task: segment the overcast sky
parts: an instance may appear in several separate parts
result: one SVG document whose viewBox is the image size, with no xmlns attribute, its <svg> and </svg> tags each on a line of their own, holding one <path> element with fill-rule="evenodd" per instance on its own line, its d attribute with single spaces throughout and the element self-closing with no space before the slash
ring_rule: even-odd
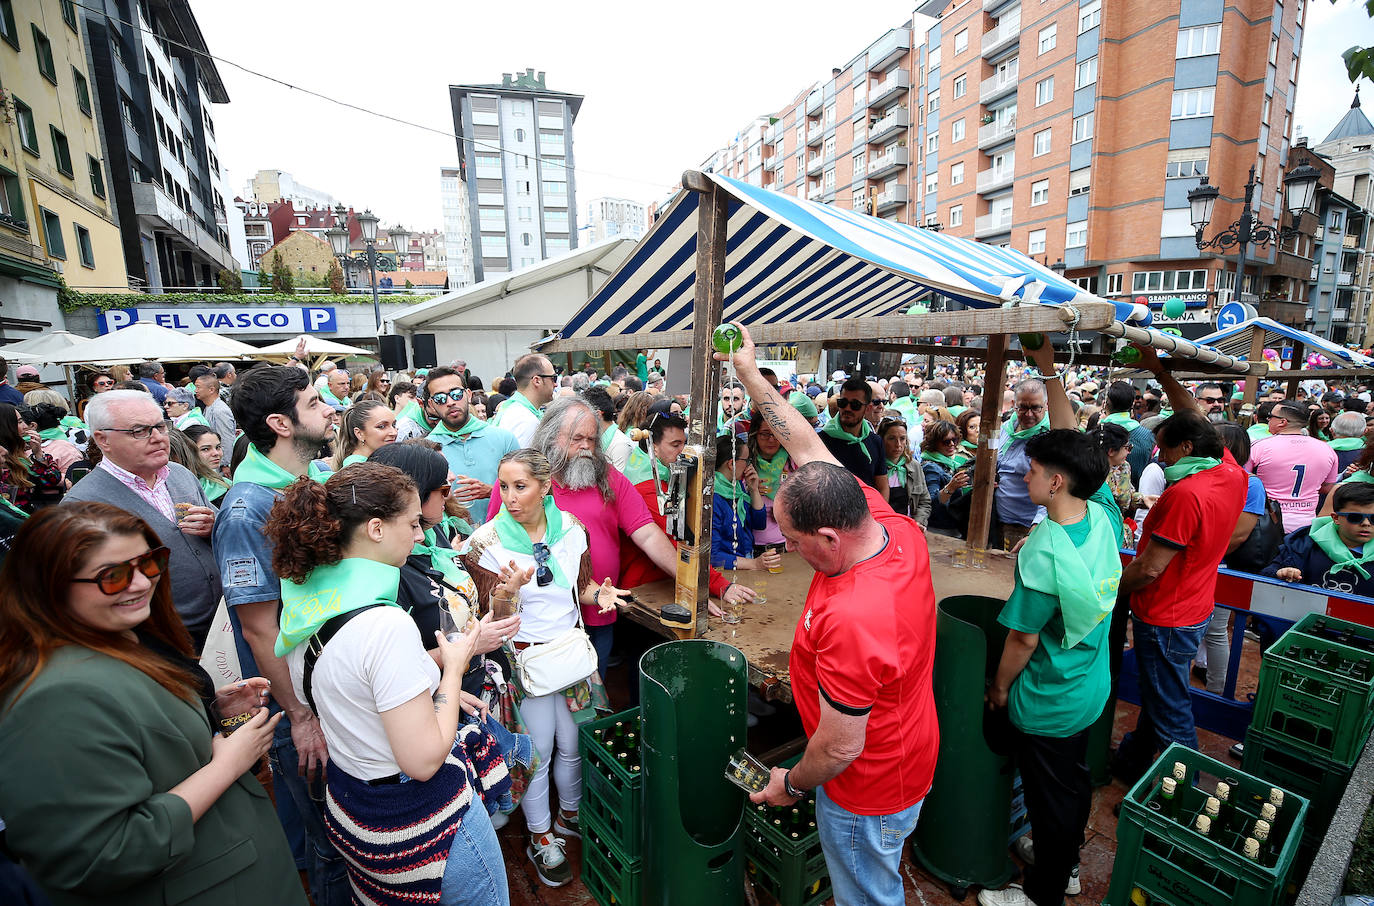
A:
<svg viewBox="0 0 1374 906">
<path fill-rule="evenodd" d="M 798 0 L 784 4 L 703 0 L 690 4 L 607 2 L 456 3 L 433 0 L 387 5 L 349 0 L 192 0 L 192 6 L 232 101 L 214 111 L 220 154 L 235 195 L 258 169 L 276 168 L 357 208 L 371 207 L 385 226 L 400 222 L 412 229 L 440 228 L 439 167 L 457 160 L 447 85 L 499 82 L 504 71 L 544 70 L 549 88 L 586 96 L 574 130 L 578 203 L 607 194 L 647 202 L 658 200 L 685 169 L 695 167 L 758 114 L 776 111 L 803 89 L 846 63 L 886 31 L 911 19 L 911 0 L 869 0 L 851 5 Z M 1318 142 L 1343 114 L 1353 96 L 1338 55 L 1357 36 L 1374 32 L 1358 0 L 1310 0 L 1295 121 L 1297 126 Z M 243 71 L 233 63 L 365 108 L 442 131 L 442 135 L 332 104 Z M 1374 91 L 1366 91 L 1366 110 L 1374 117 Z"/>
</svg>

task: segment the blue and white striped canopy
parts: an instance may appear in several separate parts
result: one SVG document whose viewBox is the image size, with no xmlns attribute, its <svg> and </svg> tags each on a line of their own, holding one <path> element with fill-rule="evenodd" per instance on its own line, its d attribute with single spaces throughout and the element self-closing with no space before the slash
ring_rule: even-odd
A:
<svg viewBox="0 0 1374 906">
<path fill-rule="evenodd" d="M 934 291 L 974 307 L 992 307 L 1018 301 L 1059 304 L 1100 300 L 1021 253 L 766 190 L 715 174 L 705 174 L 729 195 L 723 320 L 768 325 L 875 317 L 901 313 Z M 687 330 L 692 328 L 699 192 L 683 191 L 619 268 L 562 329 L 557 338 L 570 339 Z M 1120 322 L 1145 314 L 1128 303 L 1115 303 Z"/>
<path fill-rule="evenodd" d="M 1257 317 L 1215 332 L 1194 341 L 1197 345 L 1206 345 L 1240 359 L 1245 359 L 1249 355 L 1252 330 L 1257 327 L 1265 331 L 1264 347 L 1277 348 L 1298 343 L 1303 345 L 1306 353 L 1320 353 L 1335 363 L 1336 367 L 1374 368 L 1374 359 L 1313 334 L 1264 317 Z"/>
</svg>

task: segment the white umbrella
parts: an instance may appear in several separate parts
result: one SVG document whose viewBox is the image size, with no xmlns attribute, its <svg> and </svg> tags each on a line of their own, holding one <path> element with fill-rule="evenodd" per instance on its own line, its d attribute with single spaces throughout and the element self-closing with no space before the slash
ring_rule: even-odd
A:
<svg viewBox="0 0 1374 906">
<path fill-rule="evenodd" d="M 306 344 L 307 354 L 311 356 L 376 356 L 373 351 L 332 341 L 316 336 L 305 334 L 295 338 L 279 342 L 256 350 L 259 355 L 265 356 L 285 357 L 293 354 L 302 338 Z"/>
<path fill-rule="evenodd" d="M 89 342 L 89 338 L 75 334 L 65 330 L 48 331 L 37 337 L 5 346 L 0 351 L 9 361 L 30 362 L 36 363 L 49 361 L 46 357 L 51 354 L 62 353 L 73 347 Z"/>
<path fill-rule="evenodd" d="M 220 346 L 225 350 L 225 356 L 234 357 L 258 357 L 262 350 L 249 344 L 207 330 L 194 333 L 192 336 Z"/>
<path fill-rule="evenodd" d="M 149 322 L 137 322 L 122 329 L 71 347 L 67 351 L 47 356 L 47 361 L 53 364 L 129 364 L 150 360 L 164 362 L 213 361 L 243 356 L 227 354 L 223 346 L 203 338 L 178 332 Z"/>
</svg>

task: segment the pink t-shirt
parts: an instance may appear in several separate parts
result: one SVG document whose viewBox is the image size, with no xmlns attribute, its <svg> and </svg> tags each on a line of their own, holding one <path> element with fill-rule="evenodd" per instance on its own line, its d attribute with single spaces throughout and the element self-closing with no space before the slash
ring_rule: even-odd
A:
<svg viewBox="0 0 1374 906">
<path fill-rule="evenodd" d="M 1309 436 L 1284 434 L 1270 437 L 1254 445 L 1246 468 L 1260 478 L 1270 499 L 1278 502 L 1283 514 L 1284 532 L 1289 533 L 1310 525 L 1315 517 L 1321 486 L 1339 481 L 1338 455 L 1325 443 Z"/>
<path fill-rule="evenodd" d="M 628 536 L 653 521 L 642 496 L 626 477 L 613 466 L 608 465 L 609 482 L 612 492 L 612 501 L 604 502 L 597 487 L 569 491 L 554 481 L 553 490 L 555 502 L 560 509 L 576 516 L 587 528 L 593 577 L 599 583 L 607 578 L 617 587 L 620 579 L 620 534 Z M 616 613 L 601 614 L 594 608 L 583 607 L 584 622 L 588 625 L 606 625 L 615 622 Z M 500 508 L 499 485 L 493 489 L 489 512 L 493 518 Z"/>
</svg>

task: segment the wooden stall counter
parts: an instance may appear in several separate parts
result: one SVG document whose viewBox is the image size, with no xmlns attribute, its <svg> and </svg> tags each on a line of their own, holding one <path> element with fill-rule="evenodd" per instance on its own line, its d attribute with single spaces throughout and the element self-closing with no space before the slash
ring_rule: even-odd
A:
<svg viewBox="0 0 1374 906">
<path fill-rule="evenodd" d="M 767 600 L 743 606 L 739 623 L 730 624 L 713 617 L 703 638 L 725 642 L 739 648 L 748 660 L 750 681 L 766 698 L 790 702 L 789 652 L 814 571 L 794 552 L 782 557 L 782 572 L 775 574 L 764 571 L 737 571 L 730 578 L 753 589 Z M 1013 561 L 997 550 L 984 554 L 985 568 L 973 567 L 974 556 L 961 540 L 927 532 L 936 601 L 955 595 L 984 595 L 1006 599 L 1013 587 Z M 673 601 L 673 582 L 665 580 L 639 586 L 634 591 L 638 604 L 627 609 L 623 615 L 668 637 L 673 635 L 658 619 L 659 607 Z M 955 556 L 966 557 L 970 565 L 963 568 L 953 566 Z"/>
</svg>

